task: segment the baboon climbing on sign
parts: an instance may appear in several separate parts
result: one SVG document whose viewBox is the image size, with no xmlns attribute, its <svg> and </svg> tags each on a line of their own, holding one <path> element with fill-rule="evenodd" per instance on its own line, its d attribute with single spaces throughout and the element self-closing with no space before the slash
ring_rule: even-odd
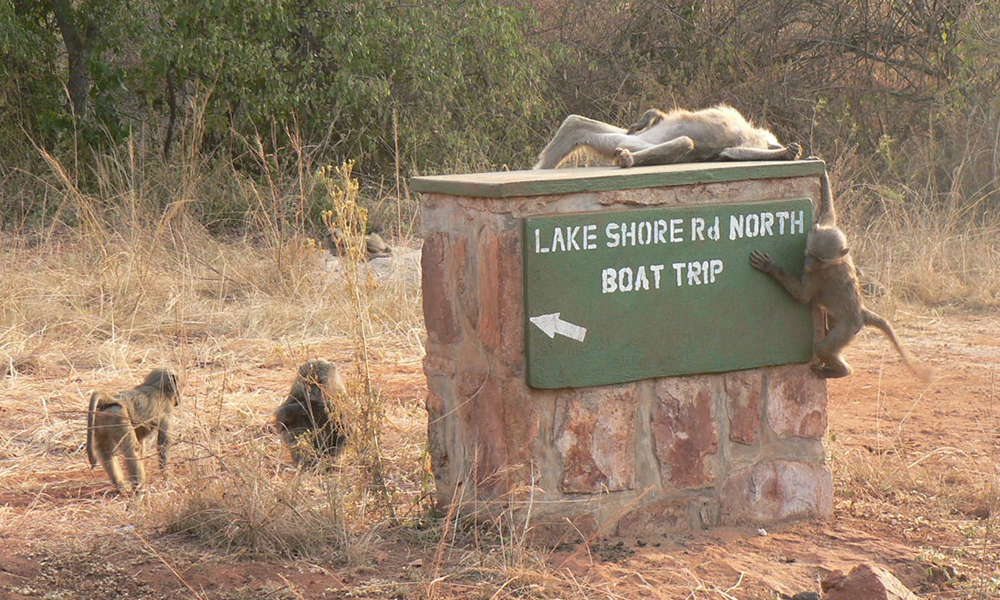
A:
<svg viewBox="0 0 1000 600">
<path fill-rule="evenodd" d="M 824 172 L 822 177 L 821 204 L 816 223 L 807 237 L 804 270 L 801 280 L 789 274 L 767 254 L 755 250 L 749 255 L 752 267 L 773 277 L 800 303 L 815 303 L 824 309 L 831 326 L 824 337 L 815 344 L 816 361 L 810 367 L 821 378 L 843 378 L 853 372 L 841 353 L 865 325 L 880 329 L 895 346 L 905 364 L 922 380 L 927 381 L 931 375 L 929 369 L 915 362 L 899 342 L 891 325 L 886 319 L 864 307 L 856 270 L 850 255 L 846 237 L 836 224 L 836 216 L 828 174 Z"/>
<path fill-rule="evenodd" d="M 87 453 L 92 470 L 100 460 L 110 480 L 120 492 L 142 489 L 145 485 L 145 471 L 142 463 L 143 443 L 146 437 L 155 431 L 161 469 L 166 471 L 169 448 L 169 423 L 173 409 L 180 402 L 180 388 L 177 375 L 169 369 L 154 369 L 138 387 L 112 395 L 96 390 L 91 394 L 87 422 Z M 116 454 L 123 454 L 128 480 L 124 479 Z"/>
<path fill-rule="evenodd" d="M 577 115 L 571 115 L 565 119 L 553 138 L 540 154 L 534 169 L 556 168 L 569 154 L 580 148 L 587 148 L 625 168 L 629 167 L 726 160 L 745 161 L 781 161 L 798 159 L 801 155 L 801 148 L 796 142 L 783 147 L 770 131 L 753 126 L 735 109 L 725 104 L 697 111 L 678 109 L 668 112 L 653 109 L 646 111 L 638 121 L 626 129 Z"/>
<path fill-rule="evenodd" d="M 300 366 L 288 396 L 274 413 L 274 419 L 280 436 L 289 449 L 296 464 L 303 466 L 314 466 L 321 456 L 337 456 L 347 441 L 347 433 L 334 402 L 335 398 L 347 392 L 336 365 L 321 359 L 312 359 Z"/>
</svg>

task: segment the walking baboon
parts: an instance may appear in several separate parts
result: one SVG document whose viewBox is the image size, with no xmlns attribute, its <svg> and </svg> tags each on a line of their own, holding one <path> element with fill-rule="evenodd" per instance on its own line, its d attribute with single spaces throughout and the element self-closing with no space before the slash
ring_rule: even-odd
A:
<svg viewBox="0 0 1000 600">
<path fill-rule="evenodd" d="M 328 228 L 323 237 L 323 245 L 327 251 L 336 256 L 340 256 L 344 254 L 346 241 L 345 236 L 342 230 L 338 228 Z M 365 236 L 366 256 L 368 260 L 375 258 L 385 257 L 391 255 L 392 249 L 377 233 L 372 233 Z"/>
<path fill-rule="evenodd" d="M 120 453 L 124 456 L 125 466 L 133 490 L 141 490 L 145 484 L 145 471 L 142 463 L 143 443 L 146 437 L 156 430 L 160 468 L 166 472 L 169 448 L 169 422 L 173 408 L 180 403 L 180 388 L 177 375 L 170 370 L 161 368 L 152 370 L 138 387 L 112 395 L 97 390 L 91 394 L 87 422 L 87 451 L 91 469 L 95 468 L 99 459 L 109 478 L 120 492 L 127 492 L 129 488 L 118 464 L 116 454 Z"/>
<path fill-rule="evenodd" d="M 930 370 L 912 360 L 897 338 L 892 327 L 886 319 L 864 307 L 857 275 L 844 234 L 836 225 L 836 216 L 828 174 L 822 175 L 821 204 L 816 223 L 807 236 L 803 276 L 800 280 L 789 274 L 767 254 L 756 250 L 751 253 L 750 260 L 752 267 L 769 275 L 782 284 L 792 297 L 802 303 L 812 302 L 825 309 L 830 327 L 825 336 L 814 345 L 816 360 L 810 367 L 821 378 L 844 377 L 852 373 L 852 368 L 840 354 L 864 326 L 871 326 L 881 330 L 895 346 L 905 364 L 924 381 L 930 380 Z"/>
<path fill-rule="evenodd" d="M 319 457 L 326 455 L 334 457 L 340 453 L 347 439 L 346 429 L 333 403 L 334 398 L 347 392 L 336 365 L 321 359 L 312 359 L 300 366 L 296 378 L 286 399 L 273 414 L 282 441 L 287 445 L 296 464 L 309 467 L 315 465 Z"/>
<path fill-rule="evenodd" d="M 796 142 L 783 147 L 770 131 L 752 126 L 736 109 L 726 105 L 696 111 L 678 109 L 666 113 L 655 109 L 647 110 L 636 123 L 626 129 L 577 115 L 571 115 L 565 119 L 553 138 L 540 154 L 534 169 L 555 168 L 577 148 L 587 148 L 625 168 L 629 167 L 724 160 L 748 161 L 753 160 L 771 161 L 794 160 L 801 156 L 801 148 Z"/>
</svg>

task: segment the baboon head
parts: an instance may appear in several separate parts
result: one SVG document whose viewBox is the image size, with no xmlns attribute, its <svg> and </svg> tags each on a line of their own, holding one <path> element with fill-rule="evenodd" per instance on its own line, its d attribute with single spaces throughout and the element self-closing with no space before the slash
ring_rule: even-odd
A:
<svg viewBox="0 0 1000 600">
<path fill-rule="evenodd" d="M 298 373 L 300 377 L 310 384 L 320 385 L 329 380 L 330 373 L 331 369 L 335 369 L 334 365 L 327 361 L 319 359 L 310 359 L 299 367 Z"/>
<path fill-rule="evenodd" d="M 301 399 L 321 403 L 346 390 L 336 365 L 323 359 L 311 359 L 300 366 L 298 370 L 298 377 L 293 387 L 291 395 L 301 397 Z"/>
<path fill-rule="evenodd" d="M 162 395 L 168 398 L 172 398 L 175 406 L 179 405 L 181 390 L 180 383 L 177 375 L 169 369 L 163 368 L 158 368 L 151 371 L 144 380 L 140 387 L 145 387 L 154 388 Z"/>
<path fill-rule="evenodd" d="M 806 245 L 805 271 L 812 272 L 820 270 L 843 261 L 849 251 L 845 234 L 838 227 L 814 226 L 808 235 Z"/>
<path fill-rule="evenodd" d="M 328 227 L 323 236 L 322 242 L 325 249 L 333 255 L 337 256 L 344 255 L 346 243 L 346 237 L 341 229 L 336 227 Z"/>
</svg>

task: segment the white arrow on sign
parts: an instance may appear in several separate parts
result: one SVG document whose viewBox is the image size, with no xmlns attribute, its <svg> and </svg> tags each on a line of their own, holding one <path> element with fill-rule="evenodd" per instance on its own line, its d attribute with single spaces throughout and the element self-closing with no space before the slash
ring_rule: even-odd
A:
<svg viewBox="0 0 1000 600">
<path fill-rule="evenodd" d="M 547 314 L 529 318 L 529 320 L 545 333 L 549 338 L 554 338 L 557 333 L 575 340 L 579 342 L 583 342 L 587 333 L 587 329 L 560 319 L 560 312 Z"/>
</svg>

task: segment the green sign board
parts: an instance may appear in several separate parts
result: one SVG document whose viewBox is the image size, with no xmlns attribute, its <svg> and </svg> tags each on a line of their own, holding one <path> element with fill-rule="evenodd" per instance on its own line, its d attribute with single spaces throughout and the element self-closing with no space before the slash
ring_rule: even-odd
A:
<svg viewBox="0 0 1000 600">
<path fill-rule="evenodd" d="M 537 388 L 579 387 L 612 384 L 654 377 L 728 371 L 811 360 L 813 349 L 811 308 L 795 302 L 777 282 L 750 267 L 749 254 L 756 249 L 767 252 L 792 273 L 801 273 L 806 235 L 812 224 L 812 204 L 807 198 L 761 202 L 630 210 L 525 218 L 523 239 L 528 385 Z"/>
</svg>

